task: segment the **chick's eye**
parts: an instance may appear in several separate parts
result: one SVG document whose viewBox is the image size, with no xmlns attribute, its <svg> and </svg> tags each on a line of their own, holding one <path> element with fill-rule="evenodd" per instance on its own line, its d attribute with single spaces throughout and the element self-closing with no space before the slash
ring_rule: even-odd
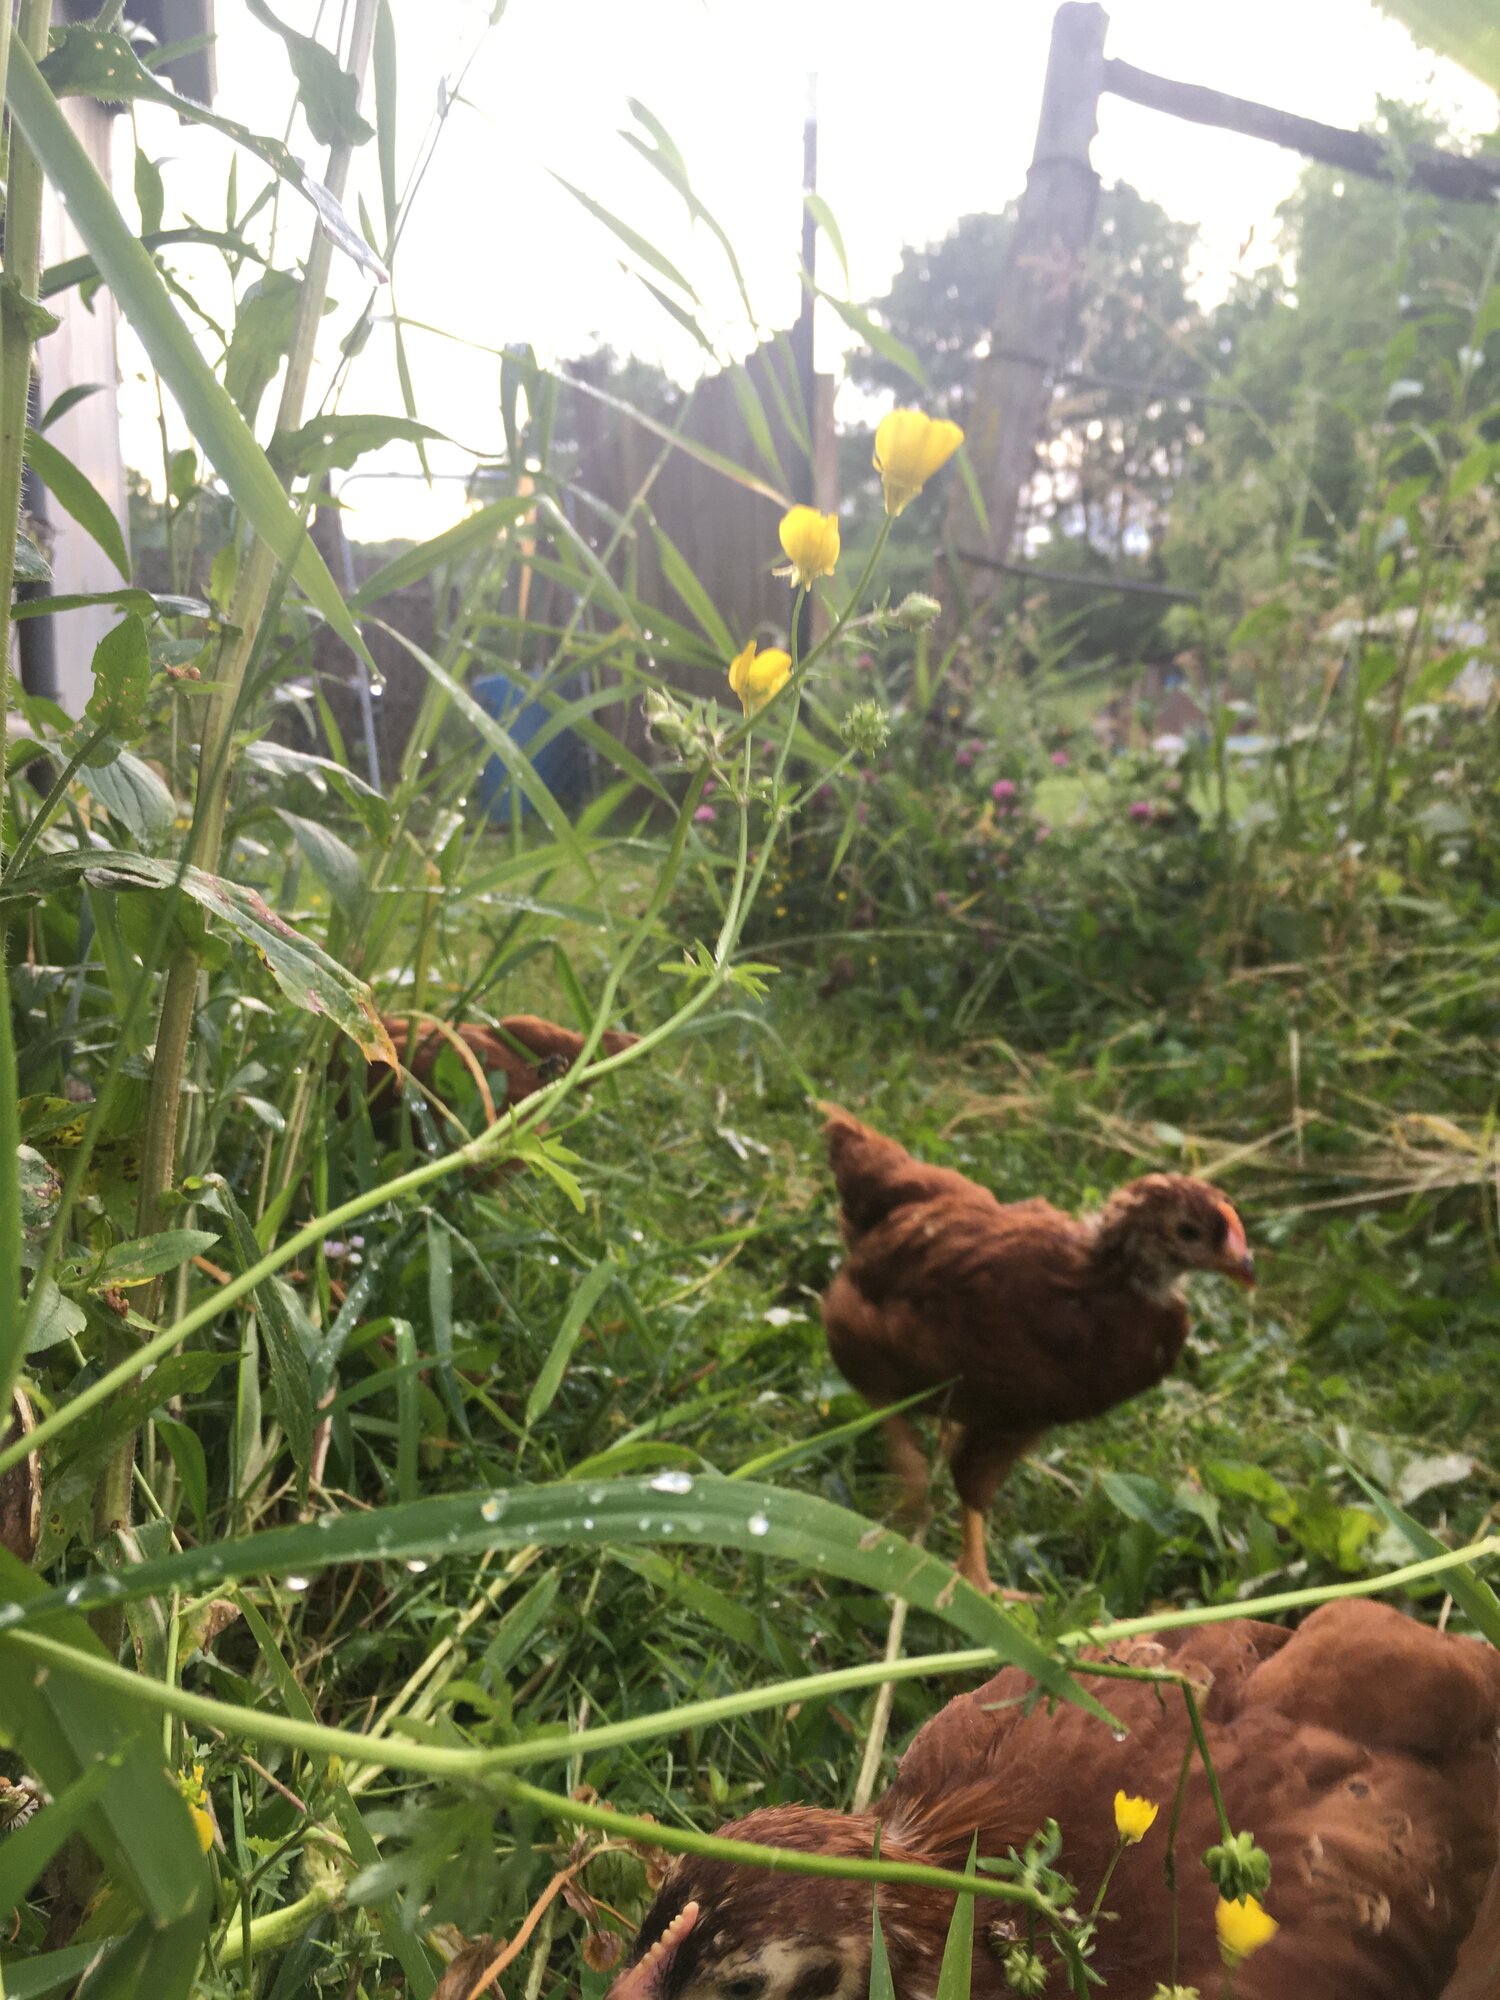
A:
<svg viewBox="0 0 1500 2000">
<path fill-rule="evenodd" d="M 1179 1240 L 1185 1242 L 1196 1242 L 1201 1240 L 1202 1232 L 1199 1226 L 1192 1221 L 1184 1220 L 1178 1223 L 1176 1230 L 1176 1235 Z"/>
<path fill-rule="evenodd" d="M 722 1990 L 727 2000 L 755 2000 L 761 1991 L 763 1982 L 759 1975 L 743 1975 L 724 1982 Z"/>
</svg>

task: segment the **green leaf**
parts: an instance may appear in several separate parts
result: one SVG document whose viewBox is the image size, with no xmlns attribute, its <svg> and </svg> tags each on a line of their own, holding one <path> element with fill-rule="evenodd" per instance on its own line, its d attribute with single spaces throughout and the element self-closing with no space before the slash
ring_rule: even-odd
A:
<svg viewBox="0 0 1500 2000">
<path fill-rule="evenodd" d="M 814 285 L 815 296 L 829 304 L 850 329 L 858 334 L 873 351 L 899 368 L 924 389 L 928 386 L 927 376 L 918 357 L 913 350 L 873 319 L 867 311 Z"/>
<path fill-rule="evenodd" d="M 1500 1598 L 1472 1566 L 1467 1564 L 1443 1573 L 1443 1587 L 1461 1607 L 1474 1626 L 1494 1647 L 1500 1647 Z M 1381 1491 L 1354 1466 L 1346 1467 L 1384 1519 L 1404 1537 L 1420 1559 L 1447 1553 L 1446 1546 Z"/>
<path fill-rule="evenodd" d="M 177 817 L 177 801 L 154 770 L 130 751 L 120 750 L 107 762 L 96 765 L 86 762 L 77 773 L 78 781 L 139 841 L 149 845 L 162 838 L 173 826 Z"/>
<path fill-rule="evenodd" d="M 492 544 L 503 532 L 536 509 L 536 494 L 510 496 L 486 505 L 442 533 L 393 558 L 374 573 L 358 589 L 350 601 L 353 608 L 364 609 L 446 564 L 456 562 Z"/>
<path fill-rule="evenodd" d="M 150 256 L 127 225 L 79 139 L 25 48 L 13 41 L 6 89 L 13 114 L 122 310 L 181 409 L 190 432 L 219 471 L 237 506 L 301 585 L 311 602 L 374 672 L 374 665 L 336 585 L 245 421 L 205 361 L 175 309 Z"/>
<path fill-rule="evenodd" d="M 358 111 L 359 81 L 342 67 L 334 54 L 315 40 L 288 27 L 275 16 L 264 0 L 245 0 L 252 16 L 282 38 L 298 88 L 298 102 L 315 139 L 322 145 L 362 145 L 374 136 L 374 130 Z"/>
<path fill-rule="evenodd" d="M 19 1176 L 19 1204 L 21 1229 L 29 1235 L 38 1235 L 50 1226 L 61 1189 L 60 1176 L 41 1154 L 29 1145 L 19 1145 L 16 1154 Z M 78 1108 L 68 1104 L 67 1109 L 73 1113 Z"/>
<path fill-rule="evenodd" d="M 379 0 L 375 23 L 371 64 L 375 98 L 377 147 L 387 248 L 394 233 L 399 209 L 399 190 L 396 161 L 399 58 L 391 0 Z"/>
<path fill-rule="evenodd" d="M 51 568 L 34 542 L 23 532 L 17 531 L 15 536 L 13 573 L 16 584 L 31 583 L 49 584 L 52 580 Z M 51 610 L 51 604 L 44 604 L 40 609 Z"/>
<path fill-rule="evenodd" d="M 974 1896 L 961 1894 L 956 1897 L 953 1914 L 948 1931 L 935 1992 L 935 2000 L 970 2000 L 973 1958 Z M 974 1877 L 977 1852 L 977 1832 L 972 1842 L 964 1872 L 967 1876 Z"/>
<path fill-rule="evenodd" d="M 305 1498 L 312 1454 L 314 1400 L 308 1359 L 273 1279 L 267 1279 L 253 1291 L 259 1325 L 264 1336 L 277 1403 L 276 1414 L 288 1441 L 299 1476 L 299 1493 Z M 217 1202 L 229 1222 L 229 1240 L 240 1272 L 260 1261 L 262 1250 L 253 1228 L 223 1178 L 214 1175 L 210 1184 Z"/>
<path fill-rule="evenodd" d="M 381 628 L 397 640 L 447 696 L 459 715 L 501 760 L 509 774 L 572 862 L 595 892 L 598 887 L 596 876 L 571 821 L 533 768 L 530 760 L 495 718 L 489 715 L 445 668 L 396 627 L 381 621 Z"/>
<path fill-rule="evenodd" d="M 653 517 L 650 523 L 660 553 L 664 575 L 725 662 L 732 660 L 738 650 L 728 628 L 690 564 Z"/>
<path fill-rule="evenodd" d="M 84 1309 L 61 1292 L 54 1281 L 49 1278 L 43 1281 L 39 1300 L 35 1303 L 28 1297 L 27 1306 L 31 1328 L 26 1348 L 27 1355 L 40 1353 L 70 1338 L 76 1338 L 87 1329 L 88 1319 Z"/>
<path fill-rule="evenodd" d="M 879 1914 L 877 1893 L 872 1896 L 872 1938 L 867 2000 L 896 2000 L 894 1984 Z"/>
<path fill-rule="evenodd" d="M 1378 0 L 1384 12 L 1401 22 L 1418 42 L 1457 63 L 1494 90 L 1500 91 L 1500 33 L 1491 0 Z"/>
<path fill-rule="evenodd" d="M 290 830 L 297 845 L 320 880 L 347 915 L 358 903 L 365 889 L 364 873 L 358 855 L 337 835 L 319 823 L 278 808 L 277 815 Z"/>
<path fill-rule="evenodd" d="M 548 1355 L 528 1397 L 525 1413 L 526 1427 L 531 1428 L 551 1404 L 561 1385 L 567 1365 L 589 1315 L 616 1275 L 615 1265 L 606 1253 L 582 1279 L 570 1303 Z"/>
<path fill-rule="evenodd" d="M 149 642 L 145 624 L 138 612 L 132 610 L 97 643 L 91 664 L 95 682 L 85 712 L 86 723 L 112 737 L 128 740 L 135 735 L 150 687 L 151 666 Z"/>
<path fill-rule="evenodd" d="M 276 433 L 268 453 L 272 463 L 285 472 L 325 472 L 332 468 L 349 469 L 366 452 L 376 450 L 394 441 L 421 443 L 431 440 L 449 442 L 444 433 L 404 417 L 381 415 L 328 415 L 312 420 L 293 433 Z"/>
<path fill-rule="evenodd" d="M 273 911 L 257 891 L 201 870 L 122 850 L 101 849 L 32 856 L 20 874 L 4 882 L 0 902 L 47 894 L 60 883 L 80 878 L 93 887 L 121 890 L 179 891 L 254 947 L 284 994 L 298 1006 L 326 1016 L 372 1060 L 395 1063 L 395 1052 L 367 986 Z"/>
<path fill-rule="evenodd" d="M 825 235 L 839 262 L 843 276 L 846 292 L 851 291 L 851 284 L 848 257 L 837 221 L 826 200 L 814 191 L 804 191 L 804 203 L 815 222 Z"/>
<path fill-rule="evenodd" d="M 247 288 L 239 303 L 224 366 L 224 387 L 249 424 L 254 422 L 263 395 L 289 351 L 293 341 L 302 286 L 301 280 L 286 272 L 270 271 Z"/>
<path fill-rule="evenodd" d="M 0 1850 L 0 1913 L 13 1913 L 66 1839 L 74 1832 L 105 1789 L 117 1780 L 123 1765 L 117 1757 L 108 1757 L 91 1764 L 52 1804 L 46 1806 L 22 1827 L 9 1833 Z M 8 1996 L 13 1991 L 7 1968 L 5 1990 Z"/>
<path fill-rule="evenodd" d="M 25 457 L 34 473 L 51 495 L 107 555 L 123 578 L 129 579 L 129 560 L 122 531 L 110 506 L 82 471 L 47 439 L 28 427 L 25 438 Z"/>
<path fill-rule="evenodd" d="M 184 1801 L 164 1766 L 160 1729 L 150 1709 L 76 1676 L 57 1659 L 45 1675 L 38 1675 L 33 1661 L 0 1636 L 0 1710 L 10 1742 L 24 1747 L 26 1761 L 57 1800 L 99 1763 L 117 1763 L 120 1772 L 80 1813 L 81 1829 L 117 1888 L 133 1899 L 142 1918 L 81 1991 L 103 1994 L 150 1991 L 154 2000 L 186 2000 L 206 1932 L 210 1898 L 208 1869 Z M 82 1654 L 105 1659 L 103 1647 L 80 1617 L 55 1609 L 41 1621 L 50 1638 Z M 37 1598 L 39 1580 L 10 1554 L 0 1549 L 0 1595 L 19 1607 Z M 144 1975 L 150 1984 L 132 1986 L 119 1983 L 128 1970 Z"/>
<path fill-rule="evenodd" d="M 662 1475 L 581 1485 L 571 1482 L 425 1498 L 408 1505 L 336 1516 L 145 1561 L 109 1578 L 86 1574 L 20 1608 L 21 1622 L 29 1623 L 63 1603 L 64 1587 L 76 1605 L 209 1587 L 256 1575 L 306 1574 L 343 1562 L 426 1560 L 529 1545 L 591 1547 L 636 1543 L 733 1547 L 748 1555 L 791 1561 L 911 1601 L 1032 1676 L 1044 1690 L 1104 1718 L 1107 1712 L 999 1605 L 956 1576 L 948 1565 L 901 1536 L 816 1496 L 708 1475 Z"/>
<path fill-rule="evenodd" d="M 384 283 L 388 274 L 328 189 L 310 175 L 282 141 L 262 136 L 169 88 L 143 67 L 124 36 L 100 33 L 89 23 L 65 28 L 42 66 L 41 73 L 57 97 L 82 94 L 113 102 L 143 99 L 167 105 L 183 119 L 208 126 L 253 153 L 312 204 L 329 239 L 378 281 Z M 196 241 L 195 234 L 153 231 L 153 236 Z M 110 282 L 102 263 L 98 273 Z"/>
<path fill-rule="evenodd" d="M 160 230 L 163 220 L 165 201 L 164 183 L 159 167 L 145 152 L 138 148 L 135 155 L 133 187 L 140 214 L 141 233 L 143 237 Z"/>
<path fill-rule="evenodd" d="M 636 230 L 606 209 L 561 175 L 549 169 L 554 179 L 635 254 L 683 292 L 696 304 L 701 303 L 689 282 L 660 251 Z"/>
<path fill-rule="evenodd" d="M 100 383 L 75 383 L 64 389 L 50 402 L 38 421 L 37 430 L 44 433 L 72 409 L 95 394 L 103 393 L 105 385 Z"/>
<path fill-rule="evenodd" d="M 203 1253 L 219 1242 L 219 1232 L 178 1228 L 113 1245 L 105 1254 L 97 1271 L 90 1280 L 91 1289 L 101 1290 L 107 1287 L 127 1288 L 141 1285 Z"/>
<path fill-rule="evenodd" d="M 332 759 L 293 749 L 265 738 L 244 747 L 238 760 L 241 768 L 249 767 L 287 778 L 305 777 L 321 795 L 330 786 L 352 810 L 372 837 L 383 841 L 389 837 L 393 822 L 392 809 L 384 796 L 346 767 Z"/>
</svg>

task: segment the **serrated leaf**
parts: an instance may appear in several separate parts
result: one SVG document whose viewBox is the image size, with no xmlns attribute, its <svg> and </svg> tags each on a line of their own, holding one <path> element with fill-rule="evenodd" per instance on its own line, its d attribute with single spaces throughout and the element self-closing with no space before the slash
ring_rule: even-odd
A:
<svg viewBox="0 0 1500 2000">
<path fill-rule="evenodd" d="M 312 420 L 292 433 L 277 432 L 268 451 L 272 462 L 286 473 L 350 469 L 362 455 L 396 441 L 422 443 L 433 440 L 449 442 L 445 434 L 429 426 L 404 417 L 384 415 L 328 415 Z"/>
<path fill-rule="evenodd" d="M 374 130 L 358 111 L 359 84 L 355 77 L 343 69 L 336 56 L 313 38 L 297 32 L 278 19 L 264 0 L 245 0 L 251 15 L 281 38 L 298 86 L 298 103 L 317 142 L 328 147 L 342 142 L 355 147 L 374 137 Z"/>
<path fill-rule="evenodd" d="M 94 685 L 84 714 L 88 725 L 112 737 L 129 740 L 136 732 L 149 690 L 151 669 L 149 641 L 144 621 L 137 611 L 130 611 L 95 647 L 92 662 Z"/>
<path fill-rule="evenodd" d="M 380 283 L 389 275 L 327 188 L 312 177 L 281 140 L 263 136 L 168 87 L 144 68 L 123 35 L 99 32 L 91 23 L 64 28 L 40 70 L 57 97 L 83 94 L 114 102 L 142 99 L 167 105 L 182 118 L 211 127 L 255 155 L 313 205 L 329 238 Z"/>
</svg>

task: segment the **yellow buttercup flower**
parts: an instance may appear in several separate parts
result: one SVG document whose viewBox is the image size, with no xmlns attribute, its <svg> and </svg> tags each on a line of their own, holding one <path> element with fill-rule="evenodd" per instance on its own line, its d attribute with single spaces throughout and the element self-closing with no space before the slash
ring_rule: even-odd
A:
<svg viewBox="0 0 1500 2000">
<path fill-rule="evenodd" d="M 887 515 L 897 517 L 961 445 L 965 433 L 955 422 L 931 419 L 923 411 L 899 408 L 886 415 L 877 428 L 873 461 L 882 478 Z"/>
<path fill-rule="evenodd" d="M 1159 1805 L 1141 1796 L 1129 1796 L 1121 1789 L 1114 1796 L 1114 1814 L 1117 1831 L 1121 1838 L 1129 1844 L 1138 1844 L 1150 1829 L 1159 1813 Z"/>
<path fill-rule="evenodd" d="M 216 1825 L 210 1809 L 202 1763 L 195 1763 L 188 1772 L 178 1774 L 178 1784 L 188 1808 L 201 1849 L 206 1854 L 215 1843 Z"/>
<path fill-rule="evenodd" d="M 1219 1898 L 1216 1909 L 1215 1922 L 1221 1954 L 1227 1966 L 1232 1969 L 1271 1940 L 1281 1928 L 1253 1895 L 1237 1902 Z"/>
<path fill-rule="evenodd" d="M 788 559 L 789 568 L 775 573 L 789 575 L 794 588 L 808 588 L 817 578 L 833 574 L 840 556 L 840 531 L 837 515 L 822 514 L 810 506 L 798 505 L 790 509 L 780 522 L 779 535 L 782 548 Z"/>
<path fill-rule="evenodd" d="M 740 697 L 746 716 L 754 716 L 785 686 L 790 677 L 791 663 L 789 653 L 775 648 L 758 653 L 753 640 L 731 663 L 728 674 L 731 690 Z"/>
</svg>

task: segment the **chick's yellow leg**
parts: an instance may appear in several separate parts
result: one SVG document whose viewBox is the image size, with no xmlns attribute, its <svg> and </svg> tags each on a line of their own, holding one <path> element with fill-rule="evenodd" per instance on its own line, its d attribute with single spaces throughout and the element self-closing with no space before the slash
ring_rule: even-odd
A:
<svg viewBox="0 0 1500 2000">
<path fill-rule="evenodd" d="M 986 1519 L 993 1497 L 1014 1465 L 1038 1440 L 1042 1432 L 1019 1434 L 976 1431 L 955 1424 L 945 1429 L 944 1447 L 963 1509 L 961 1551 L 957 1571 L 976 1588 L 990 1595 L 995 1588 L 988 1574 L 986 1550 Z M 1002 1597 L 1023 1597 L 1025 1593 L 1001 1590 Z"/>
</svg>

